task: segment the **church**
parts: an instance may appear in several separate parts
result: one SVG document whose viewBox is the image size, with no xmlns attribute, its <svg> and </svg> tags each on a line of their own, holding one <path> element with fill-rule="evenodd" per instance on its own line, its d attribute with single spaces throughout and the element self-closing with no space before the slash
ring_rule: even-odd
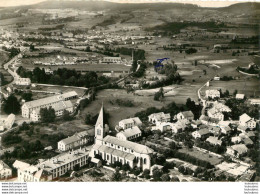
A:
<svg viewBox="0 0 260 194">
<path fill-rule="evenodd" d="M 105 136 L 106 126 L 104 123 L 104 110 L 103 103 L 95 126 L 95 143 L 92 148 L 90 152 L 89 156 L 93 158 L 97 155 L 99 155 L 109 164 L 113 163 L 117 161 L 123 164 L 128 164 L 132 168 L 136 167 L 140 167 L 142 170 L 146 169 L 150 169 L 151 165 L 151 158 L 153 150 L 144 145 L 129 141 L 125 140 L 121 140 L 116 137 L 108 135 Z"/>
</svg>

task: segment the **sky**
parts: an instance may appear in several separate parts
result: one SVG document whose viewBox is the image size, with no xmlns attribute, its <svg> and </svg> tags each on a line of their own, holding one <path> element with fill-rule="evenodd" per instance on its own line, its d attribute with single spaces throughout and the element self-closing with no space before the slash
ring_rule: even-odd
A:
<svg viewBox="0 0 260 194">
<path fill-rule="evenodd" d="M 143 3 L 148 2 L 146 3 L 157 2 L 173 2 L 186 3 L 190 3 L 198 5 L 202 7 L 223 7 L 231 5 L 236 3 L 250 1 L 248 0 L 232 0 L 228 1 L 222 0 L 217 0 L 219 1 L 213 0 L 209 1 L 205 0 L 198 1 L 188 0 L 148 0 L 106 0 L 108 1 L 122 3 Z M 0 7 L 16 6 L 21 5 L 28 5 L 37 3 L 42 2 L 47 0 L 0 0 Z M 260 2 L 260 0 L 256 0 L 254 1 Z M 75 0 L 73 1 L 77 1 L 79 0 Z M 70 0 L 72 1 L 74 0 Z"/>
</svg>

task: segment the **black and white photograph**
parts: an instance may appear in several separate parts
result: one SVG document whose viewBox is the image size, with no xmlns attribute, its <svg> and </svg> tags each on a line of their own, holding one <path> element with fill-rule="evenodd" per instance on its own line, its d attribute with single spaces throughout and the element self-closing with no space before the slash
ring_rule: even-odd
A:
<svg viewBox="0 0 260 194">
<path fill-rule="evenodd" d="M 72 182 L 148 182 L 171 182 L 172 187 L 179 182 L 230 182 L 255 183 L 260 181 L 259 121 L 260 117 L 260 53 L 259 48 L 260 26 L 260 2 L 236 1 L 191 1 L 113 0 L 109 1 L 71 0 L 0 0 L 0 97 L 0 177 L 4 194 L 4 185 L 32 182 L 64 182 L 68 185 Z"/>
</svg>

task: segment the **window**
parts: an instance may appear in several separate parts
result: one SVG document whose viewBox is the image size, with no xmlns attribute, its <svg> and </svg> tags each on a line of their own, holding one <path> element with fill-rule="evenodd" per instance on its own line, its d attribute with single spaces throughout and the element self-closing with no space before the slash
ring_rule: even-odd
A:
<svg viewBox="0 0 260 194">
<path fill-rule="evenodd" d="M 107 155 L 107 160 L 109 160 L 109 155 Z"/>
<path fill-rule="evenodd" d="M 120 148 L 120 146 L 117 147 Z"/>
<path fill-rule="evenodd" d="M 146 158 L 144 158 L 144 164 L 146 164 Z"/>
</svg>

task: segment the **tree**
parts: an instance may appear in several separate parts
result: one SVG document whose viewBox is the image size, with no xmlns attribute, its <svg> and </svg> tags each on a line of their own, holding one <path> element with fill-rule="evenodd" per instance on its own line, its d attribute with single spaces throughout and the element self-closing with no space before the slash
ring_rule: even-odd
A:
<svg viewBox="0 0 260 194">
<path fill-rule="evenodd" d="M 174 182 L 180 182 L 179 178 L 177 176 L 173 176 L 175 177 L 172 177 L 171 181 Z"/>
<path fill-rule="evenodd" d="M 169 182 L 170 180 L 170 176 L 168 174 L 164 174 L 161 176 L 161 180 L 164 182 Z"/>
<path fill-rule="evenodd" d="M 40 109 L 40 113 L 41 121 L 47 123 L 53 122 L 55 119 L 56 118 L 55 111 L 52 107 L 48 107 L 50 108 L 42 108 Z"/>
<path fill-rule="evenodd" d="M 149 169 L 145 169 L 143 172 L 143 174 L 144 178 L 149 179 L 150 179 L 150 170 Z"/>
<path fill-rule="evenodd" d="M 115 182 L 120 181 L 121 181 L 122 178 L 120 173 L 119 172 L 119 168 L 116 168 L 116 170 L 113 174 L 111 180 L 113 181 L 117 181 Z"/>
<path fill-rule="evenodd" d="M 164 91 L 162 87 L 161 87 L 159 91 L 155 93 L 154 98 L 154 100 L 159 101 L 160 100 L 161 102 L 164 97 Z"/>
<path fill-rule="evenodd" d="M 63 116 L 62 117 L 64 121 L 71 121 L 73 118 L 74 117 L 70 115 L 69 111 L 65 110 L 64 109 Z"/>
<path fill-rule="evenodd" d="M 153 171 L 153 178 L 155 181 L 159 181 L 162 179 L 160 179 L 163 173 L 160 169 L 156 168 L 154 168 Z"/>
<path fill-rule="evenodd" d="M 14 114 L 18 114 L 20 110 L 20 103 L 19 103 L 17 98 L 13 95 L 10 95 L 5 101 L 4 99 L 3 109 L 6 114 L 9 114 L 13 113 Z"/>
<path fill-rule="evenodd" d="M 31 92 L 27 92 L 22 94 L 22 98 L 27 102 L 27 101 L 31 101 L 32 99 L 32 93 Z"/>
<path fill-rule="evenodd" d="M 238 92 L 237 90 L 234 90 L 233 94 L 235 97 Z"/>
</svg>

